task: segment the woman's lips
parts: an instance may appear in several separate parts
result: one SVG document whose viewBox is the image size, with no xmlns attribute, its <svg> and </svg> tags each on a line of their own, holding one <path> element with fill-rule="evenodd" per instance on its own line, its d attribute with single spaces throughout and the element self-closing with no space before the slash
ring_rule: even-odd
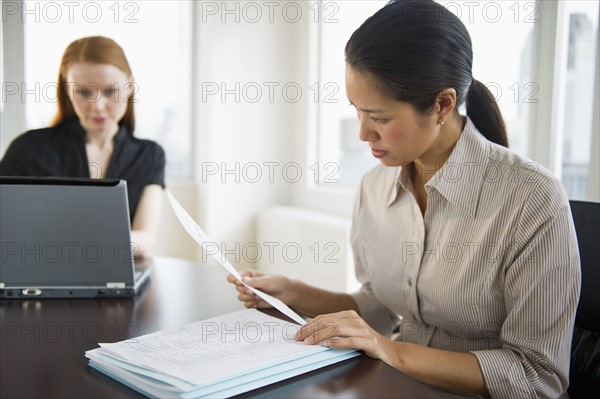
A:
<svg viewBox="0 0 600 399">
<path fill-rule="evenodd" d="M 387 151 L 381 150 L 372 149 L 372 153 L 375 158 L 381 158 L 387 154 Z"/>
<path fill-rule="evenodd" d="M 92 118 L 93 122 L 99 124 L 105 123 L 107 119 L 108 118 L 99 117 L 96 117 Z"/>
</svg>

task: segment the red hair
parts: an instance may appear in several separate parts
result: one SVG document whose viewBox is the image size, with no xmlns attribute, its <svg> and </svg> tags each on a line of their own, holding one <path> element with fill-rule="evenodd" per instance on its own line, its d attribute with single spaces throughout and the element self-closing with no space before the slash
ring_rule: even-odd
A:
<svg viewBox="0 0 600 399">
<path fill-rule="evenodd" d="M 71 100 L 68 95 L 67 80 L 66 76 L 68 71 L 73 64 L 78 63 L 110 64 L 122 70 L 128 77 L 132 75 L 131 69 L 122 48 L 113 40 L 102 36 L 93 36 L 79 39 L 73 42 L 66 48 L 61 61 L 58 79 L 57 90 L 57 97 L 58 109 L 56 114 L 51 123 L 51 126 L 55 126 L 67 121 L 77 118 Z M 127 107 L 124 117 L 118 122 L 123 122 L 132 135 L 135 127 L 135 120 L 133 107 L 134 103 L 134 95 L 132 94 L 127 101 Z"/>
</svg>

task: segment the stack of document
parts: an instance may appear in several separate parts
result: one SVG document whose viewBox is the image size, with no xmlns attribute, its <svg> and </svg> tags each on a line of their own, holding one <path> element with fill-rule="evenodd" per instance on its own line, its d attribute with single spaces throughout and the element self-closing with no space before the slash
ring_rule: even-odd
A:
<svg viewBox="0 0 600 399">
<path fill-rule="evenodd" d="M 308 345 L 293 339 L 300 326 L 265 314 L 254 309 L 246 309 L 169 330 L 162 331 L 111 344 L 99 344 L 100 348 L 85 352 L 90 366 L 147 396 L 159 398 L 174 398 L 230 397 L 359 355 L 358 351 L 336 350 L 317 345 Z"/>
</svg>

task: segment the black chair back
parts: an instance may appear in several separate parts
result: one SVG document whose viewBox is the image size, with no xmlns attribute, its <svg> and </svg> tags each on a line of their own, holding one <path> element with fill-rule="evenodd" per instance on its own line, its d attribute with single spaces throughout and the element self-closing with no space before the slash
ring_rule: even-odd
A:
<svg viewBox="0 0 600 399">
<path fill-rule="evenodd" d="M 575 320 L 575 328 L 572 345 L 569 396 L 573 399 L 590 397 L 588 392 L 598 392 L 600 388 L 600 203 L 570 200 L 570 205 L 576 231 L 581 261 L 581 292 Z"/>
<path fill-rule="evenodd" d="M 600 203 L 577 201 L 572 200 L 570 203 L 578 240 L 582 271 L 581 294 L 576 317 L 575 326 L 600 333 Z"/>
</svg>

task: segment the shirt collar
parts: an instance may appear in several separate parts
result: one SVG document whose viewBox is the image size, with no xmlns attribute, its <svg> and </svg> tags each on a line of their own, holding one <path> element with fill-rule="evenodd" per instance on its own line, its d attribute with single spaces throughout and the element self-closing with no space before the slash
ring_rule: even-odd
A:
<svg viewBox="0 0 600 399">
<path fill-rule="evenodd" d="M 408 188 L 402 181 L 403 172 L 402 174 L 403 167 L 401 166 L 397 167 L 397 171 L 395 177 L 394 184 L 390 188 L 387 204 L 388 207 L 391 206 L 398 196 L 401 188 L 404 190 L 408 190 Z"/>
<path fill-rule="evenodd" d="M 477 129 L 469 117 L 466 117 L 466 124 L 450 156 L 444 164 L 426 184 L 426 189 L 434 189 L 450 202 L 460 206 L 470 217 L 475 217 L 487 165 L 491 148 L 491 144 Z"/>
<path fill-rule="evenodd" d="M 475 217 L 487 162 L 491 148 L 490 143 L 477 129 L 467 115 L 465 126 L 451 154 L 444 164 L 425 185 L 426 190 L 435 189 L 447 200 L 457 205 L 471 217 Z M 395 183 L 391 187 L 387 203 L 388 207 L 395 201 L 401 190 L 409 191 L 412 187 L 410 176 L 412 166 L 408 165 L 404 167 L 398 167 Z"/>
</svg>

